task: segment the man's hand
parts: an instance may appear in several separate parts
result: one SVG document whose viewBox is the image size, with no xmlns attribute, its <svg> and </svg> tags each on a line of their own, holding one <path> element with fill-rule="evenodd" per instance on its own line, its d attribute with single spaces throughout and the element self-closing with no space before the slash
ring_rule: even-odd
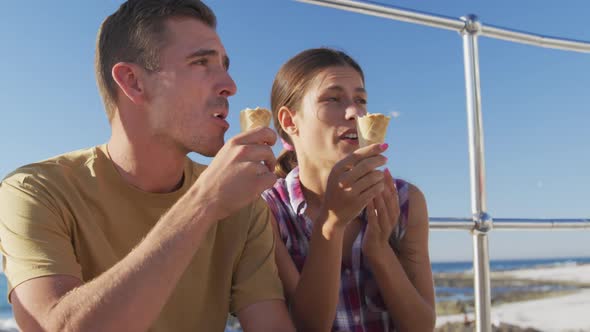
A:
<svg viewBox="0 0 590 332">
<path fill-rule="evenodd" d="M 217 154 L 210 165 L 201 175 L 193 186 L 196 191 L 197 200 L 206 204 L 212 213 L 213 220 L 219 220 L 225 218 L 254 200 L 265 190 L 271 187 L 276 182 L 276 177 L 273 172 L 276 160 L 270 146 L 275 144 L 277 136 L 270 128 L 258 128 L 240 134 L 229 140 Z"/>
</svg>

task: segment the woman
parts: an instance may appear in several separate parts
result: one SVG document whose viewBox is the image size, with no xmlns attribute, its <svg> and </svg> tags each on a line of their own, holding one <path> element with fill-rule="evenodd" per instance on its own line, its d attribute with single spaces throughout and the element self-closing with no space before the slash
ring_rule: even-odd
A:
<svg viewBox="0 0 590 332">
<path fill-rule="evenodd" d="M 428 249 L 428 220 L 425 200 L 418 188 L 401 180 L 394 180 L 388 170 L 376 170 L 387 162 L 381 154 L 388 148 L 386 143 L 359 148 L 356 129 L 356 117 L 365 114 L 367 97 L 362 70 L 356 62 L 343 52 L 325 48 L 305 50 L 284 64 L 277 74 L 272 88 L 271 103 L 275 127 L 283 141 L 285 150 L 278 159 L 276 173 L 282 178 L 262 195 L 274 213 L 277 239 L 276 252 L 277 264 L 295 323 L 300 331 L 433 331 L 435 320 L 434 293 Z"/>
</svg>

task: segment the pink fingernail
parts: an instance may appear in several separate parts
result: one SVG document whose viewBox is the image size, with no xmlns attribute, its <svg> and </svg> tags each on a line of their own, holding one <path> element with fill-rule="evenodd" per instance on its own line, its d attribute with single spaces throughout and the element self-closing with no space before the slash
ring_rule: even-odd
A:
<svg viewBox="0 0 590 332">
<path fill-rule="evenodd" d="M 388 168 L 385 168 L 385 170 L 386 174 L 391 175 L 391 174 Z"/>
<path fill-rule="evenodd" d="M 387 143 L 384 143 L 380 144 L 380 146 L 381 150 L 385 151 L 388 147 L 388 144 Z"/>
</svg>

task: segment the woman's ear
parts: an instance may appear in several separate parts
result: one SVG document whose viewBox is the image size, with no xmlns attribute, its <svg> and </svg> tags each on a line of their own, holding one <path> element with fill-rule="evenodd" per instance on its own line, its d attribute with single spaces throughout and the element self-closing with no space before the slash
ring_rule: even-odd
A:
<svg viewBox="0 0 590 332">
<path fill-rule="evenodd" d="M 142 69 L 135 64 L 123 62 L 119 62 L 114 65 L 112 69 L 112 76 L 117 85 L 124 95 L 135 104 L 142 104 L 146 99 L 146 94 L 145 87 L 142 80 Z"/>
<path fill-rule="evenodd" d="M 277 113 L 278 115 L 279 122 L 284 132 L 285 132 L 290 135 L 294 135 L 297 134 L 298 130 L 294 120 L 294 115 L 292 111 L 287 107 L 286 106 L 282 106 Z"/>
</svg>

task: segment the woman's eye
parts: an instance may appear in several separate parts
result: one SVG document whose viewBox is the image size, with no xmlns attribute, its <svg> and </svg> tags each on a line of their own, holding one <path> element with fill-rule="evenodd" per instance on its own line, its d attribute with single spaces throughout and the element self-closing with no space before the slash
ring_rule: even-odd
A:
<svg viewBox="0 0 590 332">
<path fill-rule="evenodd" d="M 338 102 L 339 100 L 339 98 L 337 97 L 328 97 L 324 100 L 331 102 Z"/>
</svg>

